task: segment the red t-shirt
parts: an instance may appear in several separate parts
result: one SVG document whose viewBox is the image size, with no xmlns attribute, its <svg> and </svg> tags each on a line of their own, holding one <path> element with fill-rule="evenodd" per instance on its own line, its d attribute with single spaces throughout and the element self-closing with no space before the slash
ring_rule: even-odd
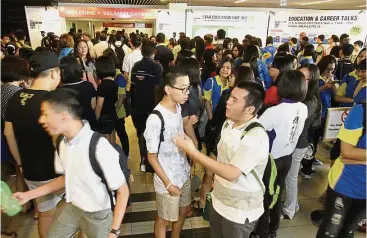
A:
<svg viewBox="0 0 367 238">
<path fill-rule="evenodd" d="M 280 98 L 278 94 L 278 88 L 275 86 L 271 86 L 266 92 L 264 102 L 263 104 L 269 106 L 271 106 L 279 104 L 280 100 Z"/>
</svg>

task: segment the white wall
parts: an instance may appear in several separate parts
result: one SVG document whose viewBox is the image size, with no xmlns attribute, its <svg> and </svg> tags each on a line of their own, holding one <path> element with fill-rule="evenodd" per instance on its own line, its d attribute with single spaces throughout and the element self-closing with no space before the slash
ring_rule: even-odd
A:
<svg viewBox="0 0 367 238">
<path fill-rule="evenodd" d="M 30 42 L 33 49 L 41 45 L 42 36 L 41 35 L 41 31 L 50 32 L 54 32 L 54 34 L 59 35 L 66 32 L 66 24 L 64 18 L 59 17 L 59 13 L 57 7 L 31 7 L 25 6 L 25 10 L 27 21 L 28 31 L 29 29 Z"/>
</svg>

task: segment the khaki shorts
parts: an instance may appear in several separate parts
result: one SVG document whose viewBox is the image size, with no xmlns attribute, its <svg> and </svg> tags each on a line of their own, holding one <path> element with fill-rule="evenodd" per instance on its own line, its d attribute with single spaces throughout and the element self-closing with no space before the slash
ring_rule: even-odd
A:
<svg viewBox="0 0 367 238">
<path fill-rule="evenodd" d="M 157 211 L 159 217 L 167 221 L 169 221 L 173 222 L 178 221 L 179 213 L 179 208 L 186 207 L 190 205 L 191 203 L 191 182 L 189 179 L 183 186 L 181 189 L 181 193 L 180 196 L 174 197 L 176 196 L 172 196 L 167 193 L 164 194 L 156 193 L 156 197 Z"/>
<path fill-rule="evenodd" d="M 63 189 L 56 192 L 40 197 L 35 199 L 38 209 L 39 212 L 46 212 L 51 210 L 54 208 L 56 208 L 57 204 L 61 201 L 65 193 L 65 189 Z M 30 181 L 25 179 L 25 181 L 29 189 L 32 190 L 44 185 L 47 184 L 53 180 L 43 181 Z"/>
</svg>

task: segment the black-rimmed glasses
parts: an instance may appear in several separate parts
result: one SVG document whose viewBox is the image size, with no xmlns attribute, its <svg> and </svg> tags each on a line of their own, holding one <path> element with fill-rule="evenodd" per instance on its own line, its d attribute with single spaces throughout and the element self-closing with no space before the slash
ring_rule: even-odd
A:
<svg viewBox="0 0 367 238">
<path fill-rule="evenodd" d="M 188 93 L 188 91 L 189 93 L 192 88 L 191 84 L 190 86 L 189 86 L 185 88 L 179 88 L 172 86 L 171 87 L 175 89 L 179 90 L 184 94 Z"/>
</svg>

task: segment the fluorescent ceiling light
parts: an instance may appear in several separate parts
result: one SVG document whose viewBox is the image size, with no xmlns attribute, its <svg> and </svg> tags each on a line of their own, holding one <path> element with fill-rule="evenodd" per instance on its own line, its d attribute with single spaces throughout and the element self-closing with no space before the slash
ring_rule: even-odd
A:
<svg viewBox="0 0 367 238">
<path fill-rule="evenodd" d="M 240 3 L 247 1 L 248 0 L 238 0 L 234 2 L 235 4 Z"/>
<path fill-rule="evenodd" d="M 323 3 L 335 1 L 336 0 L 325 0 L 321 1 L 317 1 L 313 2 L 302 3 L 298 5 L 303 5 L 301 6 L 306 5 L 323 4 L 321 3 Z"/>
</svg>

